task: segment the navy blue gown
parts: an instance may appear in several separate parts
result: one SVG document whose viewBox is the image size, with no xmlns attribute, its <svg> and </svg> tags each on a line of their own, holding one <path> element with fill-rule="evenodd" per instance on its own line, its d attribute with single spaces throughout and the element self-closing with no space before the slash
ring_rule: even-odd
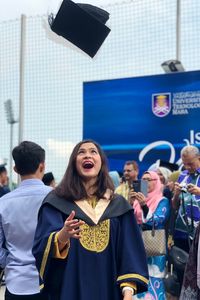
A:
<svg viewBox="0 0 200 300">
<path fill-rule="evenodd" d="M 33 253 L 36 259 L 37 267 L 40 273 L 41 281 L 41 286 L 48 295 L 49 300 L 117 300 L 123 299 L 120 284 L 124 282 L 132 282 L 136 283 L 138 293 L 146 291 L 148 286 L 148 275 L 146 255 L 138 226 L 136 222 L 132 208 L 122 196 L 117 195 L 111 201 L 99 220 L 98 224 L 94 224 L 88 215 L 77 206 L 75 202 L 71 202 L 56 196 L 54 192 L 51 192 L 44 201 L 39 213 L 39 219 L 34 242 Z M 67 257 L 63 259 L 54 258 L 54 240 L 56 232 L 62 228 L 64 222 L 69 215 L 73 208 L 76 213 L 75 218 L 81 219 L 85 221 L 83 226 L 80 240 L 74 239 L 70 239 L 70 248 Z"/>
</svg>

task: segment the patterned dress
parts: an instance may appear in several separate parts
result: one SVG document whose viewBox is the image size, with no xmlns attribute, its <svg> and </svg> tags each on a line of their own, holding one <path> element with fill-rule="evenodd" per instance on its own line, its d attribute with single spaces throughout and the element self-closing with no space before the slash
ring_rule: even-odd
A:
<svg viewBox="0 0 200 300">
<path fill-rule="evenodd" d="M 166 299 L 165 290 L 164 286 L 163 279 L 165 275 L 166 260 L 166 256 L 157 256 L 155 257 L 148 257 L 148 266 L 149 274 L 150 278 L 148 286 L 148 292 L 145 292 L 137 295 L 133 297 L 133 300 L 164 300 Z M 169 216 L 170 210 L 169 200 L 167 198 L 163 198 L 159 203 L 154 213 L 154 217 L 155 227 L 157 229 L 162 229 L 164 228 Z M 145 220 L 146 220 L 145 225 L 152 227 L 153 219 L 149 212 L 148 214 Z"/>
</svg>

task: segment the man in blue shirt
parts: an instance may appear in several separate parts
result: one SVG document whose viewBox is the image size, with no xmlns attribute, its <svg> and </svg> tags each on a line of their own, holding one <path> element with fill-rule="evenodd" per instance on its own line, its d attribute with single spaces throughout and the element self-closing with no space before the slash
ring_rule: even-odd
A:
<svg viewBox="0 0 200 300">
<path fill-rule="evenodd" d="M 13 149 L 12 154 L 15 164 L 14 169 L 20 176 L 21 182 L 18 188 L 0 198 L 0 267 L 5 269 L 5 280 L 6 286 L 5 299 L 8 300 L 26 300 L 30 299 L 35 300 L 45 300 L 44 296 L 40 294 L 39 283 L 39 275 L 35 265 L 35 260 L 32 254 L 32 249 L 37 219 L 38 211 L 45 196 L 51 191 L 51 187 L 46 186 L 41 180 L 44 174 L 45 164 L 45 150 L 33 142 L 25 141 Z"/>
</svg>

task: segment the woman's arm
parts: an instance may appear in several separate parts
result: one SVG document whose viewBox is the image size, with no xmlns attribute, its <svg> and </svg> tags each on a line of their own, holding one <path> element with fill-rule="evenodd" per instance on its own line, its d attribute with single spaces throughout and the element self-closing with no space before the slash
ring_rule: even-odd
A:
<svg viewBox="0 0 200 300">
<path fill-rule="evenodd" d="M 152 226 L 154 221 L 154 225 L 157 227 L 159 225 L 165 224 L 169 216 L 170 208 L 169 200 L 167 198 L 163 198 L 159 203 L 156 209 L 153 213 L 149 210 L 149 211 L 145 219 L 144 218 L 144 223 L 150 226 Z"/>
<path fill-rule="evenodd" d="M 118 249 L 118 253 L 119 261 L 117 261 L 118 269 L 118 275 L 117 282 L 123 290 L 123 287 L 132 287 L 135 293 L 140 293 L 147 290 L 148 286 L 148 271 L 147 264 L 146 255 L 139 227 L 136 222 L 133 211 L 130 211 L 120 217 L 120 236 L 117 249 Z M 129 297 L 128 292 L 126 297 Z"/>
</svg>

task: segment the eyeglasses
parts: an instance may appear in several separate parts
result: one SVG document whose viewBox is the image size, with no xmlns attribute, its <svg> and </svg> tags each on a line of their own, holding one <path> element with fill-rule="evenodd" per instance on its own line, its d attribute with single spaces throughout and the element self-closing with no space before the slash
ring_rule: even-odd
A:
<svg viewBox="0 0 200 300">
<path fill-rule="evenodd" d="M 158 180 L 157 179 L 145 178 L 143 178 L 141 179 L 149 182 L 154 181 Z"/>
<path fill-rule="evenodd" d="M 128 172 L 129 173 L 137 170 L 133 169 L 131 170 L 123 170 L 123 173 Z"/>
</svg>

